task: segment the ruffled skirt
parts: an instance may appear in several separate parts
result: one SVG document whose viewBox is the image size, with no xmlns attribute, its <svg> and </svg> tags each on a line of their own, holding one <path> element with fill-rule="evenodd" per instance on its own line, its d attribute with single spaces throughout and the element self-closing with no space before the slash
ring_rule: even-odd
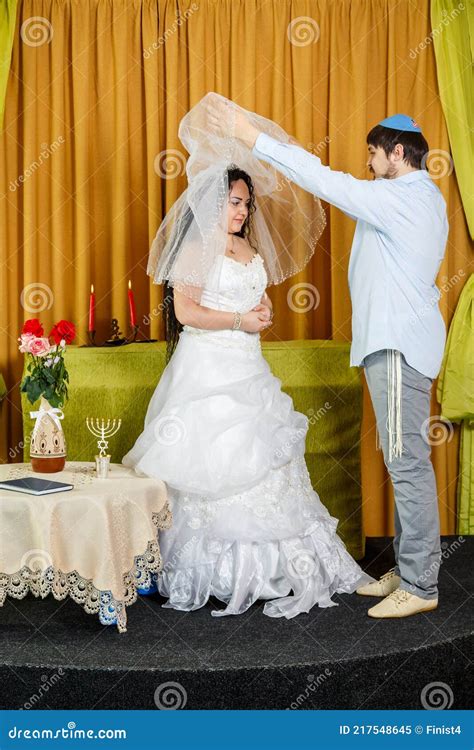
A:
<svg viewBox="0 0 474 750">
<path fill-rule="evenodd" d="M 304 456 L 308 417 L 294 410 L 292 399 L 281 390 L 281 381 L 273 375 L 261 352 L 259 336 L 239 331 L 215 331 L 200 335 L 184 331 L 149 404 L 144 430 L 122 461 L 141 475 L 154 476 L 166 482 L 173 519 L 172 528 L 160 532 L 160 544 L 164 565 L 157 581 L 159 593 L 169 599 L 163 606 L 187 611 L 202 607 L 212 595 L 227 605 L 210 613 L 215 616 L 242 613 L 259 599 L 266 600 L 263 612 L 270 616 L 291 618 L 317 604 L 321 607 L 337 606 L 330 598 L 336 593 L 352 593 L 356 588 L 374 580 L 359 567 L 336 532 L 338 521 L 330 515 L 313 489 Z"/>
</svg>

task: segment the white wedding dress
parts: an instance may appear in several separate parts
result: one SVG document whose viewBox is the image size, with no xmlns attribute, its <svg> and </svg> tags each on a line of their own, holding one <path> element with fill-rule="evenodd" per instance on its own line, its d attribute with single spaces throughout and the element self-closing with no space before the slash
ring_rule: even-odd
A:
<svg viewBox="0 0 474 750">
<path fill-rule="evenodd" d="M 231 329 L 210 331 L 184 326 L 177 346 L 158 383 L 147 410 L 144 429 L 131 450 L 121 460 L 138 474 L 157 477 L 167 484 L 173 519 L 172 527 L 159 533 L 164 567 L 157 580 L 158 592 L 169 600 L 162 606 L 188 611 L 202 607 L 212 595 L 227 605 L 210 613 L 217 616 L 242 613 L 259 599 L 267 600 L 262 611 L 269 616 L 291 618 L 317 604 L 321 607 L 338 606 L 331 599 L 334 593 L 352 593 L 358 587 L 375 579 L 363 572 L 336 533 L 337 519 L 331 516 L 312 487 L 304 456 L 308 418 L 294 409 L 292 399 L 281 390 L 281 381 L 272 374 L 261 350 L 260 335 Z M 249 311 L 260 302 L 268 280 L 262 258 L 258 253 L 247 265 L 223 255 L 217 258 L 213 273 L 220 273 L 219 294 L 211 273 L 200 304 L 215 309 Z"/>
</svg>

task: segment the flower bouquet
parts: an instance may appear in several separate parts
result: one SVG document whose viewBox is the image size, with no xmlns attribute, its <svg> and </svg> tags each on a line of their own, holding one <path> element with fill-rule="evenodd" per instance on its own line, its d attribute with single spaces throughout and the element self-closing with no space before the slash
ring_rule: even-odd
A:
<svg viewBox="0 0 474 750">
<path fill-rule="evenodd" d="M 37 419 L 31 435 L 30 456 L 33 471 L 44 472 L 60 472 L 64 467 L 66 456 L 66 442 L 60 421 L 64 416 L 62 408 L 68 397 L 68 387 L 69 377 L 65 366 L 64 357 L 65 347 L 75 339 L 75 325 L 64 319 L 55 324 L 47 337 L 39 320 L 35 318 L 26 321 L 21 332 L 19 350 L 28 356 L 27 373 L 21 384 L 21 392 L 25 392 L 32 405 L 41 397 L 39 410 L 30 412 L 30 416 Z"/>
</svg>

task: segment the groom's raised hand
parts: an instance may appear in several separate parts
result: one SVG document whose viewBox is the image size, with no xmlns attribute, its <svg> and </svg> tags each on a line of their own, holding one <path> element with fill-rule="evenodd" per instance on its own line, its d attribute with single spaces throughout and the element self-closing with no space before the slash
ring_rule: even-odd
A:
<svg viewBox="0 0 474 750">
<path fill-rule="evenodd" d="M 211 129 L 217 135 L 222 137 L 227 136 L 232 132 L 233 118 L 235 118 L 234 123 L 235 128 L 234 135 L 251 148 L 253 147 L 260 131 L 252 125 L 244 114 L 232 107 L 232 102 L 225 100 L 218 100 L 207 105 L 208 122 Z"/>
</svg>

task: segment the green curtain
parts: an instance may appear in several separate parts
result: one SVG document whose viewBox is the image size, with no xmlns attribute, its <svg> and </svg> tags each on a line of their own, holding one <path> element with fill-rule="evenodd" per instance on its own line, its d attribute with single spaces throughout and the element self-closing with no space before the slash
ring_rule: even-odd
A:
<svg viewBox="0 0 474 750">
<path fill-rule="evenodd" d="M 474 195 L 472 177 L 474 173 L 474 137 L 472 126 L 474 111 L 474 74 L 473 70 L 474 52 L 474 0 L 431 0 L 431 22 L 440 97 L 449 135 L 451 150 L 458 183 L 471 238 L 474 238 Z"/>
<path fill-rule="evenodd" d="M 474 274 L 472 274 L 462 292 L 450 327 L 443 361 L 437 387 L 437 397 L 442 409 L 441 418 L 456 422 L 462 421 L 460 447 L 459 474 L 457 492 L 458 524 L 457 534 L 474 534 Z"/>
<path fill-rule="evenodd" d="M 0 129 L 3 129 L 3 121 L 5 105 L 5 99 L 10 66 L 13 38 L 15 29 L 17 0 L 0 0 L 0 99 Z"/>
</svg>

